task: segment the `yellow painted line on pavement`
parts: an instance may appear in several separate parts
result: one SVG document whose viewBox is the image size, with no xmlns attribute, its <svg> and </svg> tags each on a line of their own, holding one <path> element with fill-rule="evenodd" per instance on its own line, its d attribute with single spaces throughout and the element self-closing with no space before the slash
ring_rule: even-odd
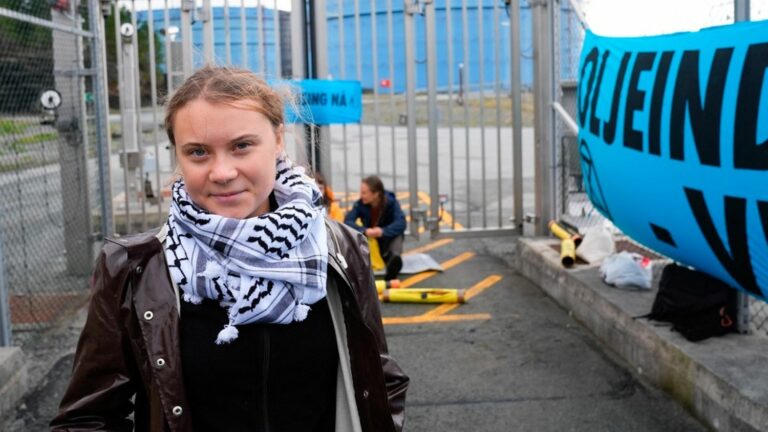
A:
<svg viewBox="0 0 768 432">
<path fill-rule="evenodd" d="M 446 239 L 441 239 L 430 243 L 420 247 L 404 252 L 403 255 L 409 255 L 418 253 L 422 253 L 441 247 L 454 241 L 454 239 L 450 238 L 444 238 Z"/>
<path fill-rule="evenodd" d="M 467 302 L 473 297 L 478 295 L 488 288 L 500 281 L 502 277 L 498 275 L 491 275 L 468 289 L 465 293 L 465 298 Z M 460 306 L 460 304 L 442 304 L 427 312 L 422 316 L 438 316 L 449 312 Z"/>
<path fill-rule="evenodd" d="M 404 288 L 410 287 L 431 277 L 439 272 L 430 270 L 410 277 L 401 281 L 401 287 Z M 462 263 L 474 257 L 476 253 L 470 252 L 465 252 L 442 263 L 441 266 L 446 270 Z"/>
<path fill-rule="evenodd" d="M 424 315 L 408 317 L 386 317 L 382 319 L 383 325 L 414 324 L 421 323 L 444 322 L 450 322 L 476 320 L 487 320 L 491 318 L 491 315 L 487 313 L 478 313 L 474 314 L 459 314 L 435 316 L 424 316 Z"/>
</svg>

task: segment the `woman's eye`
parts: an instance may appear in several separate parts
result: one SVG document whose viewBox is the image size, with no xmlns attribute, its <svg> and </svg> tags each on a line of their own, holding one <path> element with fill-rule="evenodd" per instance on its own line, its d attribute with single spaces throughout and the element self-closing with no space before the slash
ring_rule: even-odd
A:
<svg viewBox="0 0 768 432">
<path fill-rule="evenodd" d="M 251 143 L 249 142 L 239 142 L 234 145 L 234 149 L 237 151 L 240 151 L 248 149 L 251 145 Z"/>
<path fill-rule="evenodd" d="M 206 152 L 203 148 L 199 147 L 197 148 L 193 148 L 187 153 L 191 156 L 197 158 L 206 156 Z"/>
</svg>

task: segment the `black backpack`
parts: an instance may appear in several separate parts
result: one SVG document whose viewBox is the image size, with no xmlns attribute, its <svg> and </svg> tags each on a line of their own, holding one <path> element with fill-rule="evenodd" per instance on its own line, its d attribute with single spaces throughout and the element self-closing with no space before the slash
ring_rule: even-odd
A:
<svg viewBox="0 0 768 432">
<path fill-rule="evenodd" d="M 668 265 L 663 269 L 657 294 L 650 313 L 644 317 L 654 320 L 670 322 L 673 330 L 677 331 L 690 341 L 696 341 L 736 331 L 737 299 L 737 291 L 718 279 L 701 272 L 674 264 Z"/>
</svg>

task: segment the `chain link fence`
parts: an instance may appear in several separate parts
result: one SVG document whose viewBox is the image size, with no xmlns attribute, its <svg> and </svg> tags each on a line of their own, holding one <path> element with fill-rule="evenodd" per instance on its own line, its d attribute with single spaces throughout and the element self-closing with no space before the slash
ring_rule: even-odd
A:
<svg viewBox="0 0 768 432">
<path fill-rule="evenodd" d="M 584 188 L 577 137 L 564 126 L 561 118 L 557 118 L 556 160 L 558 200 L 557 213 L 561 219 L 581 229 L 607 224 L 614 228 L 591 204 Z M 639 35 L 646 35 L 695 30 L 699 28 L 726 24 L 734 22 L 734 0 L 701 0 L 684 22 L 680 20 L 657 23 L 653 26 L 647 26 L 645 33 L 637 33 L 630 29 L 624 35 L 631 33 Z M 561 14 L 558 28 L 562 33 L 562 40 L 573 42 L 562 47 L 579 46 L 583 40 L 584 29 L 576 14 Z M 749 305 L 751 329 L 754 333 L 768 337 L 768 303 L 749 296 Z M 572 118 L 576 118 L 576 78 L 574 73 L 573 80 L 563 76 L 560 87 L 560 103 Z M 580 51 L 562 48 L 555 54 L 561 68 L 577 71 Z M 598 12 L 590 6 L 601 7 L 605 2 L 598 0 L 581 0 L 575 2 L 584 12 L 587 24 L 592 25 L 590 18 L 596 18 Z M 768 18 L 768 0 L 753 0 L 750 5 L 751 19 L 755 20 Z M 600 34 L 601 27 L 592 30 Z M 626 240 L 636 246 L 630 238 Z"/>
<path fill-rule="evenodd" d="M 92 269 L 94 241 L 92 218 L 99 213 L 99 186 L 97 179 L 94 80 L 90 33 L 88 29 L 88 5 L 61 0 L 52 3 L 46 0 L 19 1 L 0 0 L 0 183 L 0 251 L 6 265 L 3 280 L 7 289 L 14 345 L 20 345 L 85 303 L 88 293 L 87 279 Z"/>
</svg>

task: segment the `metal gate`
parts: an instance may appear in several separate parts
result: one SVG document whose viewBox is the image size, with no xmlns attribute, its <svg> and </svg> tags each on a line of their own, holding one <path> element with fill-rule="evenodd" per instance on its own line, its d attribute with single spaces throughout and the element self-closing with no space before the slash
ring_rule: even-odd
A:
<svg viewBox="0 0 768 432">
<path fill-rule="evenodd" d="M 522 227 L 525 183 L 532 189 L 532 164 L 523 164 L 524 142 L 532 143 L 530 91 L 524 94 L 521 89 L 525 77 L 531 85 L 531 9 L 517 1 L 508 2 L 492 0 L 388 1 L 329 0 L 314 2 L 317 41 L 315 54 L 321 66 L 314 76 L 359 80 L 364 90 L 364 110 L 362 124 L 331 126 L 328 131 L 329 145 L 324 147 L 325 160 L 321 165 L 334 188 L 347 204 L 356 198 L 360 180 L 367 175 L 377 174 L 388 188 L 395 192 L 409 215 L 411 233 L 417 236 L 426 230 L 433 234 L 512 234 Z"/>
</svg>

